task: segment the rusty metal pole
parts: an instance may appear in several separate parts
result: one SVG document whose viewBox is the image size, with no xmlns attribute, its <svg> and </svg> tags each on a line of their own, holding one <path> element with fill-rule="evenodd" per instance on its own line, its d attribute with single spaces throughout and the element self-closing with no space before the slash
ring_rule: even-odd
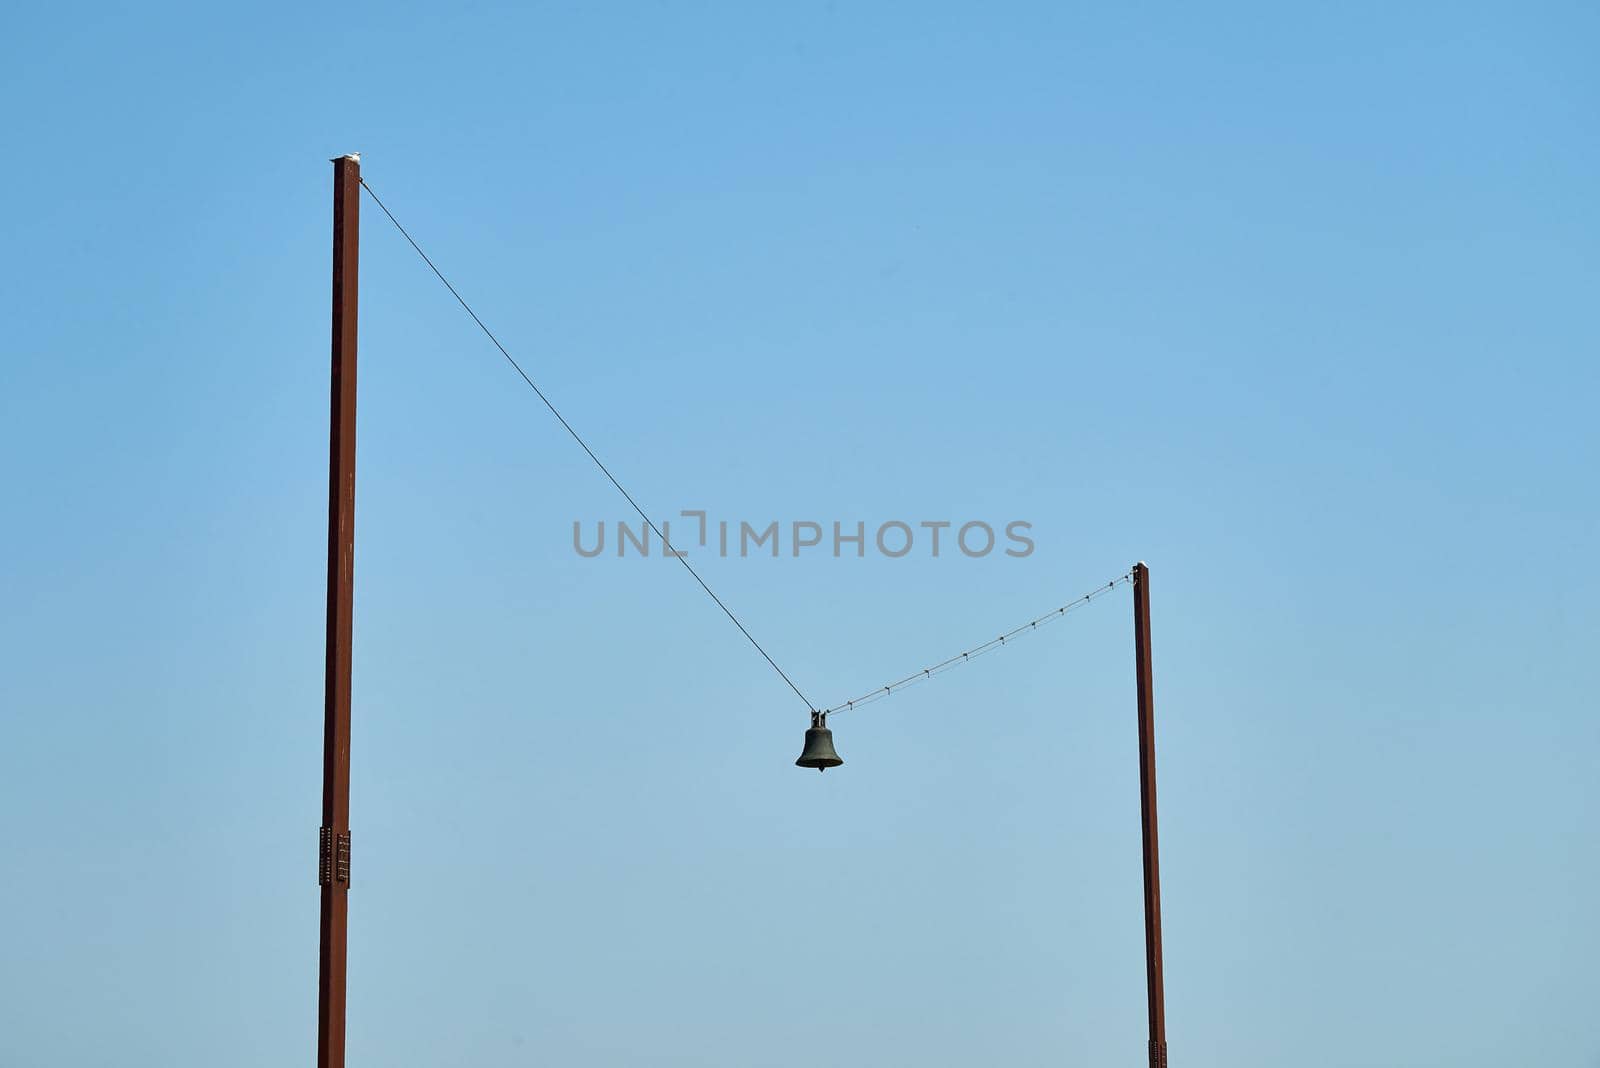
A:
<svg viewBox="0 0 1600 1068">
<path fill-rule="evenodd" d="M 359 156 L 334 158 L 331 385 L 323 799 L 319 857 L 320 925 L 317 1068 L 344 1068 L 345 1053 L 347 931 L 350 872 L 349 792 L 357 358 L 357 315 L 360 184 Z"/>
<path fill-rule="evenodd" d="M 1133 583 L 1139 741 L 1145 930 L 1150 1068 L 1167 1068 L 1161 923 L 1152 673 L 1150 638 L 1149 570 L 1141 561 L 1133 568 Z"/>
</svg>

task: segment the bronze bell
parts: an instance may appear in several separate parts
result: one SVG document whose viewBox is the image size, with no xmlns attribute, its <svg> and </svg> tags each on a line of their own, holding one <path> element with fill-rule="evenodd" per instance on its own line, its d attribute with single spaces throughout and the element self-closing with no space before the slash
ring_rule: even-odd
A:
<svg viewBox="0 0 1600 1068">
<path fill-rule="evenodd" d="M 798 767 L 816 768 L 820 773 L 828 768 L 842 765 L 843 761 L 838 755 L 834 747 L 831 730 L 826 727 L 826 714 L 813 711 L 811 719 L 811 727 L 806 731 L 803 752 L 795 762 Z"/>
</svg>

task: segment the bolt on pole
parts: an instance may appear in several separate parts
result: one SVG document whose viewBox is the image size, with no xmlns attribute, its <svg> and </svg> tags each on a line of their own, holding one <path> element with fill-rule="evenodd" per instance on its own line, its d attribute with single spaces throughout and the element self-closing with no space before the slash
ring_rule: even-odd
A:
<svg viewBox="0 0 1600 1068">
<path fill-rule="evenodd" d="M 349 792 L 357 358 L 357 317 L 360 180 L 359 156 L 349 155 L 334 159 L 331 380 L 324 751 L 322 817 L 319 846 L 320 927 L 317 1068 L 343 1068 L 345 1061 L 347 939 L 350 874 Z"/>
</svg>

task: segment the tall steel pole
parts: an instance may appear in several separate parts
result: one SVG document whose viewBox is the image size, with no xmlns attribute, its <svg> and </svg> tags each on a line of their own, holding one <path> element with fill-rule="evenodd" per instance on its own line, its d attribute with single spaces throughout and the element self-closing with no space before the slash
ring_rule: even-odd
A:
<svg viewBox="0 0 1600 1068">
<path fill-rule="evenodd" d="M 347 933 L 350 874 L 349 792 L 357 361 L 357 315 L 360 182 L 359 156 L 334 158 L 329 497 L 323 793 L 319 859 L 320 923 L 317 1068 L 343 1068 L 345 1061 Z"/>
<path fill-rule="evenodd" d="M 1161 922 L 1152 672 L 1150 637 L 1149 570 L 1141 561 L 1133 568 L 1133 584 L 1139 741 L 1144 900 L 1150 1068 L 1167 1068 Z"/>
</svg>

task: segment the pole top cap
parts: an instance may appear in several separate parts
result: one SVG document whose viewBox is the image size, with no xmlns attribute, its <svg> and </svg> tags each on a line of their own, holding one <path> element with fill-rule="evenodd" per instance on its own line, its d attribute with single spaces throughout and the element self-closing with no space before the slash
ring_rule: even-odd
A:
<svg viewBox="0 0 1600 1068">
<path fill-rule="evenodd" d="M 360 152 L 348 153 L 341 156 L 331 158 L 329 162 L 337 162 L 341 160 L 349 160 L 359 164 L 360 160 Z"/>
</svg>

